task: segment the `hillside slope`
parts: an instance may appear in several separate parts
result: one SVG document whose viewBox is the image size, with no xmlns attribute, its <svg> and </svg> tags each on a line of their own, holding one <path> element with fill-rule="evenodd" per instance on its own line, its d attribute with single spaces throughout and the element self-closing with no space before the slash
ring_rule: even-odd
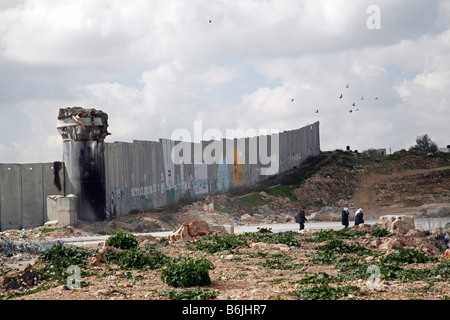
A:
<svg viewBox="0 0 450 320">
<path fill-rule="evenodd" d="M 182 204 L 149 212 L 124 216 L 96 223 L 82 224 L 76 226 L 88 232 L 109 234 L 120 231 L 149 232 L 173 230 L 183 223 L 196 219 L 202 219 L 211 224 L 230 224 L 234 225 L 249 224 L 293 222 L 294 213 L 305 205 L 308 213 L 317 212 L 338 212 L 346 205 L 353 213 L 360 207 L 364 207 L 366 218 L 373 218 L 384 214 L 425 212 L 441 206 L 450 206 L 450 154 L 438 153 L 434 154 L 410 153 L 392 155 L 381 158 L 368 158 L 363 155 L 338 151 L 331 151 L 309 158 L 300 166 L 288 172 L 280 174 L 255 186 L 237 189 L 227 194 L 207 196 L 188 204 Z M 326 220 L 325 215 L 320 218 Z"/>
</svg>

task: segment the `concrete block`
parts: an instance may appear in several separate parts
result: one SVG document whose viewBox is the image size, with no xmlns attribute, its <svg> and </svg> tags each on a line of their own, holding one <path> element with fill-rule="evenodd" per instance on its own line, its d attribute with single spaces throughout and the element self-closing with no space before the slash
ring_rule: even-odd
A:
<svg viewBox="0 0 450 320">
<path fill-rule="evenodd" d="M 213 231 L 219 231 L 224 232 L 228 234 L 234 234 L 234 226 L 230 225 L 210 225 L 210 230 Z"/>
<path fill-rule="evenodd" d="M 74 225 L 77 221 L 77 213 L 74 211 L 58 211 L 58 222 L 57 224 L 61 226 L 67 226 Z"/>
<path fill-rule="evenodd" d="M 78 197 L 74 195 L 69 195 L 65 197 L 58 197 L 57 200 L 57 208 L 58 212 L 67 211 L 74 211 L 76 212 L 78 208 Z"/>
<path fill-rule="evenodd" d="M 58 212 L 57 199 L 63 196 L 57 195 L 51 195 L 47 197 L 47 211 L 45 216 L 45 220 L 44 222 L 57 220 L 58 216 Z"/>
</svg>

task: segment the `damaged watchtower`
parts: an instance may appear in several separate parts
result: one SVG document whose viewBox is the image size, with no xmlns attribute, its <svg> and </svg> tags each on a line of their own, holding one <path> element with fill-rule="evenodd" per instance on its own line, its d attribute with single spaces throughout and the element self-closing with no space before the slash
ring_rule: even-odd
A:
<svg viewBox="0 0 450 320">
<path fill-rule="evenodd" d="M 89 222 L 105 220 L 106 216 L 105 189 L 105 170 L 104 147 L 104 139 L 109 133 L 107 132 L 108 122 L 108 115 L 100 110 L 90 109 L 86 109 L 78 107 L 69 107 L 59 109 L 57 129 L 63 139 L 63 161 L 65 165 L 65 180 L 64 191 L 65 195 L 70 194 L 74 194 L 78 196 L 78 219 Z"/>
</svg>

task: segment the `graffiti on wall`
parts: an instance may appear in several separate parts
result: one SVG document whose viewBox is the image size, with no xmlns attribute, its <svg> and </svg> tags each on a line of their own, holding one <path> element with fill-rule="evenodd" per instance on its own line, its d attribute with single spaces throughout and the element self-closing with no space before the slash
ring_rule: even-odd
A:
<svg viewBox="0 0 450 320">
<path fill-rule="evenodd" d="M 233 185 L 239 185 L 243 183 L 243 164 L 244 162 L 241 153 L 237 149 L 233 149 L 233 164 L 232 168 L 233 176 Z"/>
<path fill-rule="evenodd" d="M 222 153 L 222 159 L 223 159 L 221 163 L 219 163 L 217 173 L 217 190 L 220 192 L 224 192 L 229 190 L 230 184 L 228 165 L 226 162 L 226 158 Z"/>
<path fill-rule="evenodd" d="M 194 195 L 199 195 L 208 193 L 209 189 L 208 188 L 209 183 L 208 179 L 207 168 L 207 164 L 203 163 L 199 164 L 194 164 Z"/>
</svg>

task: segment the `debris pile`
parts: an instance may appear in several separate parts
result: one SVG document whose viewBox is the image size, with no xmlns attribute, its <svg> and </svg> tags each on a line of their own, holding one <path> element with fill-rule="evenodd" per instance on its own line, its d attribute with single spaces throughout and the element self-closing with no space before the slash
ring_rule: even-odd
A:
<svg viewBox="0 0 450 320">
<path fill-rule="evenodd" d="M 217 233 L 217 231 L 211 231 L 209 225 L 206 221 L 202 220 L 194 220 L 190 222 L 182 224 L 181 226 L 174 231 L 172 235 L 170 235 L 169 240 L 172 242 L 179 240 L 188 240 L 205 235 Z"/>
<path fill-rule="evenodd" d="M 57 118 L 60 122 L 59 129 L 63 135 L 69 134 L 66 124 L 67 120 L 72 120 L 80 127 L 75 130 L 76 140 L 104 140 L 106 136 L 111 134 L 107 131 L 108 125 L 108 116 L 104 111 L 93 109 L 86 109 L 79 107 L 68 107 L 66 108 L 60 108 L 59 113 Z M 85 121 L 82 119 L 90 119 L 90 123 Z M 95 119 L 101 119 L 100 123 L 95 121 Z"/>
</svg>

